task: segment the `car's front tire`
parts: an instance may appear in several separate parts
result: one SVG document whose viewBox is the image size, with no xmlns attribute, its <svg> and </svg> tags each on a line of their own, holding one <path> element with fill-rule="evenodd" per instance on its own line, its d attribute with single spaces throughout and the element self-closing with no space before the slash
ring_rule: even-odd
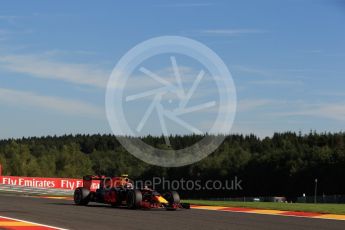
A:
<svg viewBox="0 0 345 230">
<path fill-rule="evenodd" d="M 175 204 L 180 204 L 180 198 L 179 194 L 175 191 L 171 191 L 167 193 L 164 196 L 164 198 L 168 201 L 170 205 Z"/>
<path fill-rule="evenodd" d="M 134 190 L 129 190 L 127 196 L 127 207 L 131 209 L 136 209 L 141 207 L 142 199 L 142 194 L 140 190 L 132 189 Z"/>
</svg>

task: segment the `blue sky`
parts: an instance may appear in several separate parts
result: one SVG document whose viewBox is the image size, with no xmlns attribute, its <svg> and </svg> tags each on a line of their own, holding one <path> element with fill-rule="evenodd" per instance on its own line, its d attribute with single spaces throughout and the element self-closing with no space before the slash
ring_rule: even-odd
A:
<svg viewBox="0 0 345 230">
<path fill-rule="evenodd" d="M 337 0 L 296 0 L 276 1 L 272 0 L 254 1 L 128 1 L 124 2 L 106 1 L 99 2 L 93 1 L 1 1 L 0 13 L 0 138 L 83 133 L 111 133 L 105 114 L 105 89 L 107 80 L 114 66 L 127 51 L 140 42 L 157 36 L 172 35 L 182 36 L 194 39 L 207 45 L 221 57 L 231 72 L 237 89 L 238 108 L 232 132 L 241 133 L 253 133 L 262 137 L 271 135 L 277 131 L 343 131 L 345 126 L 345 2 Z M 161 64 L 151 67 L 163 72 Z M 131 113 L 141 114 L 132 107 Z"/>
</svg>

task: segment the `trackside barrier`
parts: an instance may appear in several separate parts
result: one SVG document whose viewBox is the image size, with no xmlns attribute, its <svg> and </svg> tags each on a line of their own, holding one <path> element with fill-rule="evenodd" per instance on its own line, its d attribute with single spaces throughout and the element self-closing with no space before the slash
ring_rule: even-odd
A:
<svg viewBox="0 0 345 230">
<path fill-rule="evenodd" d="M 34 194 L 41 195 L 55 195 L 68 196 L 72 195 L 74 191 L 69 189 L 54 189 L 42 188 L 32 187 L 20 186 L 8 185 L 0 184 L 0 191 L 5 192 L 15 193 L 26 194 L 31 194 L 36 195 Z"/>
<path fill-rule="evenodd" d="M 72 195 L 75 188 L 83 186 L 83 179 L 67 178 L 55 178 L 33 177 L 29 177 L 7 176 L 0 176 L 0 191 L 13 192 L 25 193 L 32 194 L 45 194 L 68 195 Z M 93 183 L 91 187 L 96 188 L 99 186 L 99 183 Z"/>
</svg>

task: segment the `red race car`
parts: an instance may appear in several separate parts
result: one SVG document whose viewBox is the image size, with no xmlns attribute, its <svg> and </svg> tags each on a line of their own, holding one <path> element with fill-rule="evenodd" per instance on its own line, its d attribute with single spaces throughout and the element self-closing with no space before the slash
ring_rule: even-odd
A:
<svg viewBox="0 0 345 230">
<path fill-rule="evenodd" d="M 123 175 L 119 177 L 91 176 L 83 176 L 83 187 L 76 188 L 74 195 L 74 202 L 78 205 L 86 205 L 90 202 L 93 202 L 109 204 L 115 207 L 127 207 L 131 209 L 137 209 L 164 208 L 168 210 L 185 209 L 189 209 L 190 205 L 187 203 L 180 203 L 180 195 L 175 191 L 168 192 L 163 195 L 159 194 L 158 192 L 147 187 L 141 188 L 135 188 L 132 180 L 129 179 L 127 175 Z"/>
</svg>

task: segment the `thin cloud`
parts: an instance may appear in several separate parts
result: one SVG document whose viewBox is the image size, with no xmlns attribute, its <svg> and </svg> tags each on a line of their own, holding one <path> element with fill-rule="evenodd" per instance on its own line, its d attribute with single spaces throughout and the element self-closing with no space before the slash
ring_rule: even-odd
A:
<svg viewBox="0 0 345 230">
<path fill-rule="evenodd" d="M 70 82 L 75 84 L 86 85 L 102 88 L 106 87 L 107 80 L 110 73 L 101 69 L 96 66 L 91 66 L 83 64 L 72 64 L 53 60 L 49 59 L 45 56 L 35 55 L 8 55 L 6 56 L 0 56 L 0 67 L 8 71 L 18 73 L 26 74 L 34 77 L 46 79 L 59 80 Z"/>
<path fill-rule="evenodd" d="M 240 72 L 245 73 L 256 75 L 264 76 L 268 76 L 270 77 L 275 75 L 269 70 L 257 68 L 245 66 L 239 65 L 234 65 L 236 66 L 231 66 L 231 68 L 232 70 Z"/>
<path fill-rule="evenodd" d="M 286 86 L 295 85 L 302 85 L 304 84 L 303 81 L 297 80 L 288 80 L 279 79 L 275 80 L 262 80 L 252 81 L 248 82 L 251 84 L 258 85 L 288 85 Z"/>
<path fill-rule="evenodd" d="M 6 40 L 9 34 L 10 33 L 6 30 L 0 29 L 0 41 L 2 41 Z"/>
<path fill-rule="evenodd" d="M 319 54 L 323 52 L 323 50 L 319 49 L 314 49 L 312 50 L 305 50 L 302 52 L 306 53 L 315 54 Z"/>
<path fill-rule="evenodd" d="M 301 86 L 305 84 L 304 83 L 301 79 L 305 79 L 307 77 L 299 75 L 300 76 L 298 76 L 294 74 L 294 79 L 291 79 L 291 72 L 301 72 L 305 70 L 289 69 L 265 69 L 242 66 L 237 65 L 230 68 L 234 70 L 235 71 L 241 73 L 245 73 L 246 75 L 244 76 L 250 76 L 255 77 L 260 76 L 260 78 L 256 78 L 255 80 L 248 81 L 249 84 L 258 85 L 286 85 L 288 86 L 293 85 L 297 85 Z M 287 76 L 289 76 L 289 79 L 287 79 Z M 285 77 L 280 77 L 283 76 Z"/>
<path fill-rule="evenodd" d="M 0 30 L 0 36 L 7 35 L 8 33 L 8 31 L 1 29 Z"/>
<path fill-rule="evenodd" d="M 209 29 L 207 30 L 201 30 L 200 33 L 204 35 L 221 36 L 236 36 L 248 34 L 259 34 L 264 33 L 267 31 L 256 29 Z"/>
<path fill-rule="evenodd" d="M 75 50 L 71 51 L 67 50 L 63 50 L 53 49 L 54 50 L 49 50 L 45 52 L 44 51 L 44 55 L 55 57 L 53 56 L 62 56 L 79 55 L 88 55 L 88 56 L 92 55 L 96 55 L 97 53 L 92 51 L 86 50 Z"/>
<path fill-rule="evenodd" d="M 3 21 L 1 20 L 6 21 L 10 23 L 13 23 L 18 17 L 19 16 L 7 15 L 0 15 L 0 21 Z"/>
<path fill-rule="evenodd" d="M 127 81 L 126 85 L 123 85 L 123 88 L 127 91 L 142 92 L 146 90 L 151 90 L 163 86 L 162 84 L 156 81 L 151 79 L 146 75 L 142 73 L 138 73 L 129 77 L 128 81 Z M 180 73 L 182 77 L 182 82 L 187 86 L 193 83 L 193 82 L 197 76 L 200 70 L 194 69 L 190 67 L 181 65 L 178 68 Z M 175 85 L 177 84 L 173 69 L 172 67 L 166 67 L 168 68 L 157 69 L 151 70 L 149 71 L 154 71 L 157 75 L 166 81 L 171 83 L 171 84 Z M 209 80 L 209 77 L 206 79 Z"/>
<path fill-rule="evenodd" d="M 285 116 L 289 117 L 290 116 L 298 116 L 315 117 L 324 118 L 339 121 L 345 122 L 345 103 L 337 103 L 330 104 L 332 103 L 326 104 L 310 105 L 306 105 L 304 106 L 300 109 L 295 109 L 295 111 L 280 112 L 271 115 Z"/>
<path fill-rule="evenodd" d="M 302 74 L 321 73 L 319 72 L 330 74 L 345 74 L 343 73 L 345 72 L 332 69 L 328 69 L 308 68 L 265 68 L 242 65 L 235 65 L 231 66 L 231 70 L 233 70 L 239 72 L 258 75 L 270 77 L 275 76 L 278 74 L 282 75 L 280 74 L 292 73 L 301 75 L 298 77 L 303 78 L 307 78 Z"/>
<path fill-rule="evenodd" d="M 213 3 L 172 3 L 168 4 L 158 4 L 154 6 L 161 7 L 206 7 L 214 5 Z"/>
<path fill-rule="evenodd" d="M 250 111 L 263 107 L 270 105 L 274 105 L 272 104 L 277 103 L 276 101 L 267 99 L 242 99 L 244 100 L 240 100 L 237 104 L 237 108 L 238 112 L 246 112 Z"/>
<path fill-rule="evenodd" d="M 211 109 L 208 109 L 207 112 L 214 113 L 228 113 L 229 111 L 234 112 L 238 112 L 238 113 L 254 111 L 254 110 L 262 108 L 269 106 L 272 106 L 280 103 L 279 101 L 267 99 L 244 99 L 237 101 L 237 105 L 236 108 L 233 106 L 227 106 L 215 107 Z M 233 110 L 236 109 L 236 111 Z"/>
<path fill-rule="evenodd" d="M 70 115 L 85 116 L 97 118 L 103 118 L 104 114 L 103 109 L 91 104 L 76 100 L 70 100 L 62 98 L 42 95 L 37 94 L 32 92 L 15 90 L 3 88 L 0 88 L 0 103 L 12 106 L 19 107 L 36 107 L 58 112 Z"/>
<path fill-rule="evenodd" d="M 332 90 L 334 91 L 318 91 L 313 93 L 316 95 L 318 95 L 332 97 L 345 97 L 345 92 L 341 91 L 336 91 Z"/>
<path fill-rule="evenodd" d="M 316 115 L 323 117 L 340 121 L 345 121 L 345 103 L 343 104 L 332 104 L 323 106 L 318 108 L 314 111 Z"/>
</svg>

